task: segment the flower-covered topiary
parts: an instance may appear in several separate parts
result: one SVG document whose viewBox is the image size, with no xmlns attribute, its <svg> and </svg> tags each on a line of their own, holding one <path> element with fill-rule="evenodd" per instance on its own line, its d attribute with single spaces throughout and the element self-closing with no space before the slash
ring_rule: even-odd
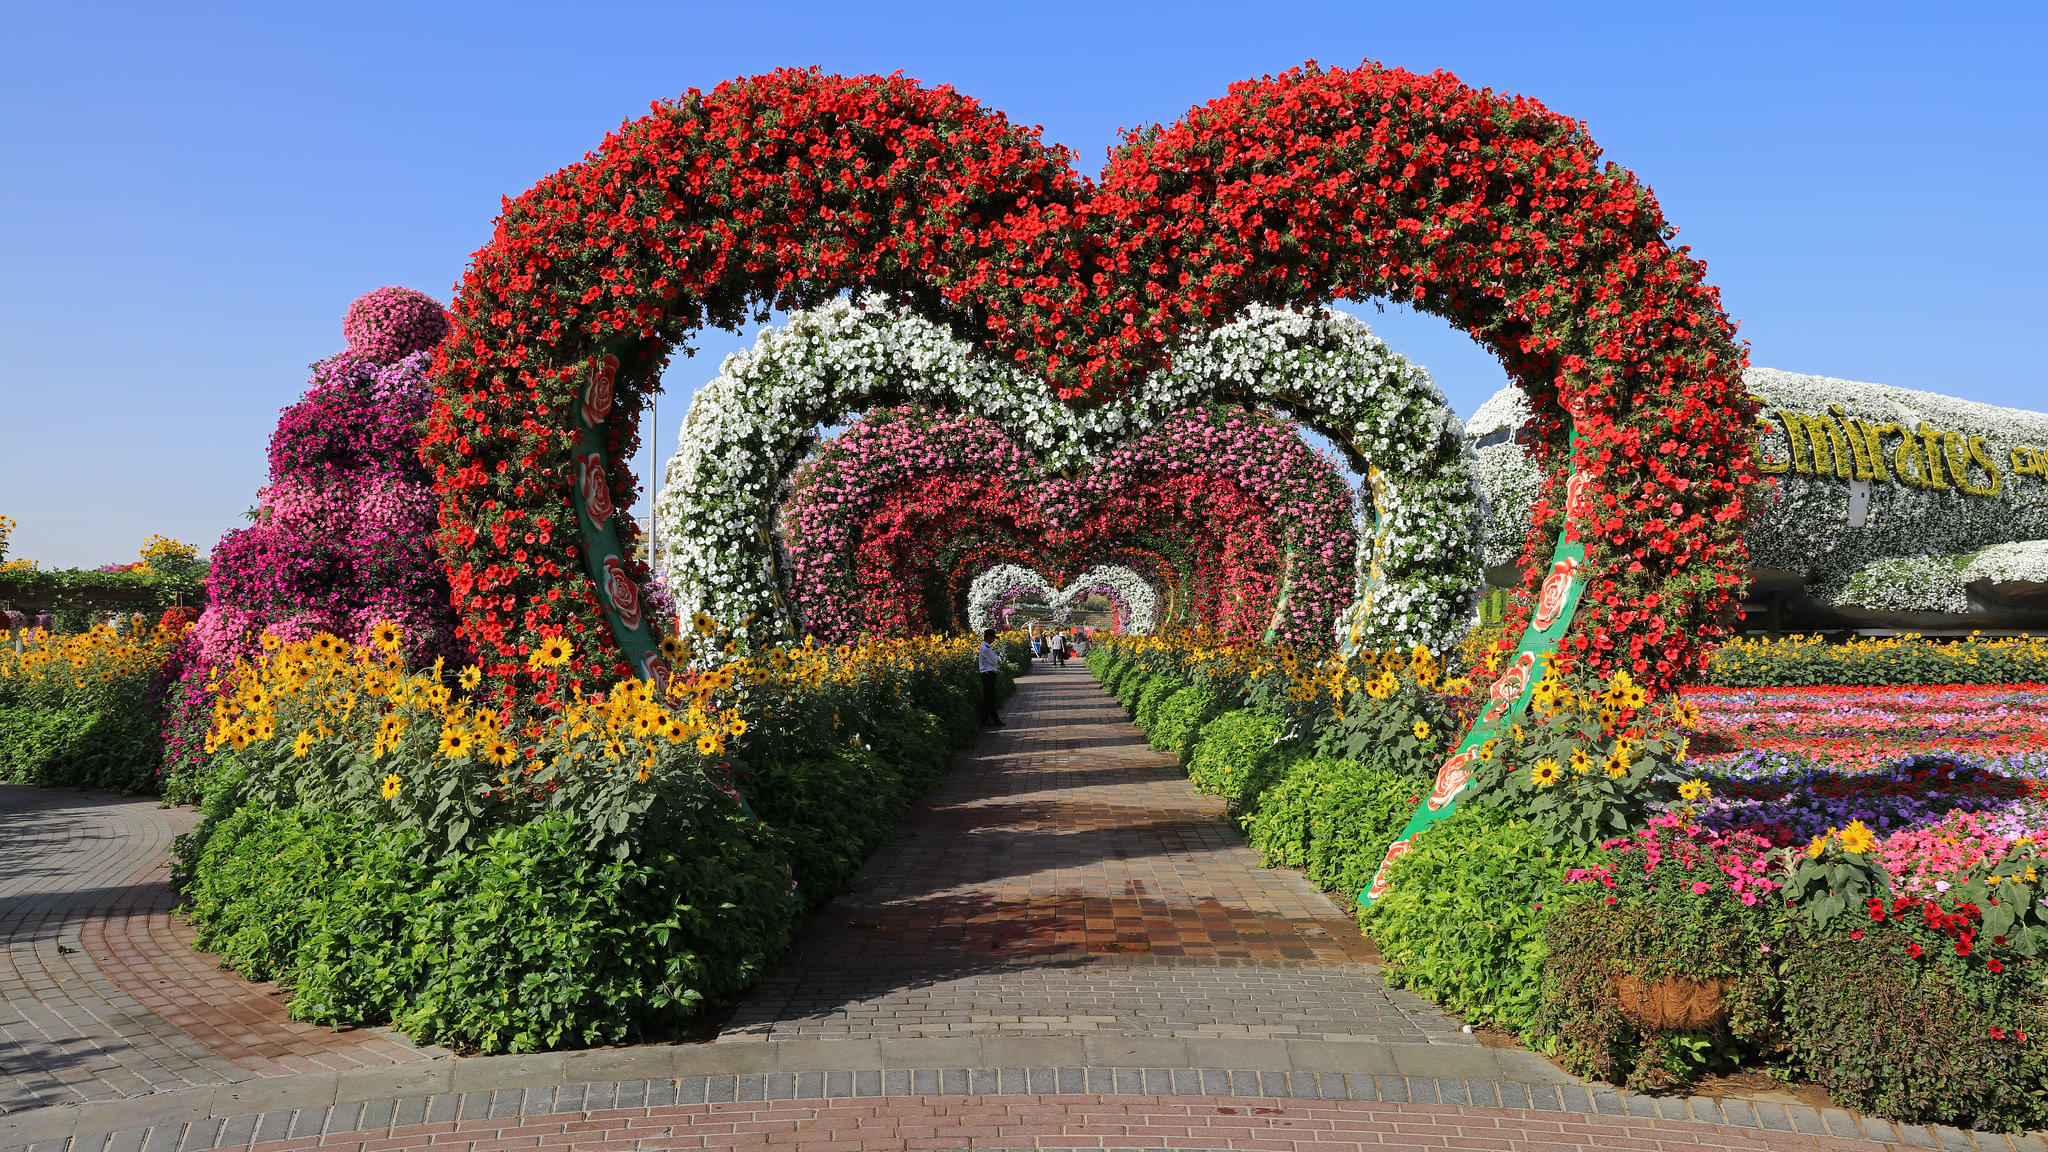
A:
<svg viewBox="0 0 2048 1152">
<path fill-rule="evenodd" d="M 450 327 L 446 313 L 439 303 L 425 294 L 409 288 L 386 286 L 361 296 L 351 304 L 342 325 L 349 355 L 381 364 L 393 364 L 414 353 L 433 350 L 446 336 Z"/>
<path fill-rule="evenodd" d="M 348 313 L 349 351 L 316 363 L 308 393 L 283 412 L 269 444 L 270 482 L 261 492 L 253 526 L 229 532 L 215 547 L 207 585 L 208 603 L 184 652 L 183 688 L 167 729 L 167 772 L 191 766 L 199 755 L 196 737 L 213 697 L 207 685 L 239 658 L 253 656 L 265 631 L 287 641 L 325 632 L 362 644 L 377 623 L 395 624 L 404 632 L 406 657 L 417 664 L 458 653 L 447 578 L 432 541 L 440 504 L 418 454 L 420 432 L 430 401 L 431 343 L 446 333 L 446 319 L 430 298 L 407 289 L 382 288 L 358 300 Z"/>
</svg>

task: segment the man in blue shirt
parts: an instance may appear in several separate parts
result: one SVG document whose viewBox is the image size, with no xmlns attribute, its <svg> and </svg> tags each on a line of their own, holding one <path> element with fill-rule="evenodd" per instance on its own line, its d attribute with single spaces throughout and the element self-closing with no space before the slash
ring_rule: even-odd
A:
<svg viewBox="0 0 2048 1152">
<path fill-rule="evenodd" d="M 978 654 L 978 665 L 983 691 L 983 720 L 985 724 L 998 727 L 1005 726 L 998 713 L 999 694 L 998 673 L 1001 663 L 1000 655 L 994 645 L 997 634 L 994 628 L 985 629 Z"/>
</svg>

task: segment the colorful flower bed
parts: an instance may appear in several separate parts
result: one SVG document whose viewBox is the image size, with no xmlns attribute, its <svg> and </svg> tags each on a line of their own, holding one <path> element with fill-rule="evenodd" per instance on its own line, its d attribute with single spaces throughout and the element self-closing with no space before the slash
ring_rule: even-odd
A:
<svg viewBox="0 0 2048 1152">
<path fill-rule="evenodd" d="M 27 627 L 19 654 L 12 643 L 0 644 L 0 780 L 106 788 L 127 793 L 155 790 L 164 750 L 160 737 L 168 691 L 174 686 L 178 665 L 173 658 L 190 631 L 191 610 L 170 609 L 154 623 L 142 615 L 66 637 Z"/>
<path fill-rule="evenodd" d="M 1538 682 L 1529 714 L 1477 751 L 1467 804 L 1411 841 L 1361 924 L 1378 944 L 1391 980 L 1427 994 L 1469 1019 L 1508 1028 L 1578 1072 L 1653 1090 L 1678 1090 L 1711 1071 L 1754 1066 L 1824 1085 L 1842 1105 L 1898 1118 L 2013 1129 L 2048 1123 L 2048 990 L 2048 689 L 2037 684 L 1851 688 L 1694 688 L 1664 705 L 1619 676 L 1602 685 L 1551 673 Z M 1440 733 L 1459 728 L 1475 706 L 1468 678 L 1447 675 L 1427 653 L 1313 660 L 1288 650 L 1186 637 L 1105 638 L 1089 662 L 1159 746 L 1179 750 L 1196 784 L 1225 796 L 1268 862 L 1303 867 L 1319 885 L 1355 896 L 1438 771 Z M 1908 642 L 1879 649 L 1900 660 L 1941 659 Z M 1853 657 L 1881 668 L 1876 651 Z"/>
</svg>

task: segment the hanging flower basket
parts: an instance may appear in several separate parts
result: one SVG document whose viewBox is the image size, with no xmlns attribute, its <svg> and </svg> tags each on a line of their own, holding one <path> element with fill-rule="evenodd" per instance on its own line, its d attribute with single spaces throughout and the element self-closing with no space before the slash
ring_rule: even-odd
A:
<svg viewBox="0 0 2048 1152">
<path fill-rule="evenodd" d="M 1697 980 L 1683 976 L 1672 976 L 1657 980 L 1649 980 L 1633 974 L 1614 973 L 1609 978 L 1621 1015 L 1639 1028 L 1660 1031 L 1694 1031 L 1719 1027 L 1728 1022 L 1730 1011 L 1725 995 L 1730 982 L 1727 978 Z"/>
</svg>

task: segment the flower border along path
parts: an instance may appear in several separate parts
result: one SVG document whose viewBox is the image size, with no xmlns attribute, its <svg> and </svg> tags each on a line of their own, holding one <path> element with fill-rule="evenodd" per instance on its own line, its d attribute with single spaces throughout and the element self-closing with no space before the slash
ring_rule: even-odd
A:
<svg viewBox="0 0 2048 1152">
<path fill-rule="evenodd" d="M 957 1019 L 982 1031 L 928 1033 L 929 1018 L 901 1023 L 893 1036 L 873 1015 L 854 1027 L 854 1012 L 793 1011 L 787 971 L 756 991 L 778 1027 L 750 1027 L 745 1007 L 721 1042 L 461 1059 L 282 1076 L 0 1115 L 0 1149 L 426 1147 L 754 1144 L 807 1147 L 1105 1147 L 1172 1148 L 1415 1146 L 1874 1148 L 1869 1139 L 1927 1147 L 2041 1149 L 2032 1139 L 1893 1125 L 1840 1112 L 1741 1100 L 1655 1098 L 1579 1083 L 1532 1054 L 1481 1047 L 1428 1007 L 1404 998 L 1384 1029 L 1406 1043 L 1331 1038 L 1327 1011 L 1318 1038 L 1280 1035 L 1277 1016 L 1263 1037 L 1214 1030 L 1215 998 L 1178 1007 L 1180 1028 L 1147 1021 L 1137 1000 L 1105 1027 L 1069 1020 L 1062 1035 L 1025 1019 Z M 1026 677 L 1008 712 L 1012 727 L 978 745 L 867 869 L 868 881 L 819 914 L 790 968 L 821 962 L 811 946 L 887 933 L 852 925 L 892 906 L 946 902 L 951 888 L 889 875 L 891 863 L 946 858 L 932 830 L 952 826 L 961 840 L 986 839 L 995 820 L 1032 825 L 1030 810 L 989 811 L 972 783 L 1037 758 L 1047 778 L 1114 755 L 1139 740 L 1078 668 Z M 1114 928 L 1073 938 L 1013 936 L 965 911 L 950 961 L 957 976 L 994 975 L 984 989 L 1055 973 L 1107 973 L 1104 979 L 1186 981 L 1190 971 L 1254 982 L 1288 977 L 1302 962 L 1237 956 L 1168 958 L 1111 950 L 1128 941 Z M 1315 946 L 1322 969 L 1354 975 L 1356 999 L 1385 995 L 1339 938 Z M 966 965 L 966 954 L 998 937 L 1020 943 L 1019 963 Z M 1130 752 L 1123 774 L 1139 773 L 1141 756 L 1162 781 L 1180 776 L 1163 755 Z M 1187 855 L 1250 855 L 1217 825 L 1220 845 L 1187 847 Z M 1298 878 L 1246 864 L 1245 885 L 1285 884 Z M 1126 820 L 1125 836 L 1160 835 L 1159 823 Z M 1218 950 L 1259 951 L 1240 931 Z M 894 975 L 934 982 L 936 965 L 920 975 L 898 964 Z M 1225 935 L 1203 925 L 1176 936 Z M 1098 866 L 1116 866 L 1115 842 Z"/>
</svg>

